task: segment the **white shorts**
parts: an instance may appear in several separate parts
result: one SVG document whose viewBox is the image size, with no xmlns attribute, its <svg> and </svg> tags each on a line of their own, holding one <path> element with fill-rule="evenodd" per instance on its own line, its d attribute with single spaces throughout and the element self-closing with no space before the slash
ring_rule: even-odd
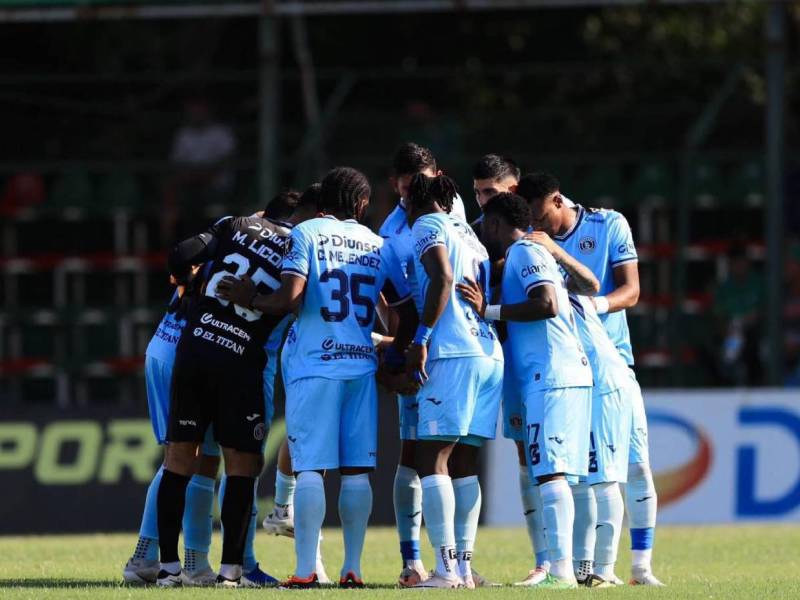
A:
<svg viewBox="0 0 800 600">
<path fill-rule="evenodd" d="M 502 390 L 503 362 L 489 357 L 471 357 L 445 358 L 428 362 L 427 367 L 429 378 L 417 394 L 418 410 L 417 438 L 422 440 L 426 439 L 457 438 L 469 435 L 487 439 L 494 439 Z"/>
<path fill-rule="evenodd" d="M 315 470 L 334 469 L 341 467 L 374 467 L 376 463 L 377 447 L 377 391 L 374 375 L 370 375 L 350 380 L 334 380 L 317 377 L 309 377 L 296 380 L 286 386 L 286 414 L 287 436 L 293 468 L 296 472 Z"/>
<path fill-rule="evenodd" d="M 560 473 L 576 477 L 586 477 L 588 473 L 588 462 L 592 387 L 572 387 L 535 390 L 525 393 L 526 427 L 528 450 L 527 456 L 529 471 L 533 478 Z"/>
<path fill-rule="evenodd" d="M 592 400 L 591 430 L 588 475 L 587 480 L 589 484 L 612 482 L 626 483 L 629 457 L 630 433 L 632 425 L 631 393 L 627 386 L 603 395 L 593 393 Z"/>
<path fill-rule="evenodd" d="M 640 387 L 632 370 L 631 375 L 632 384 L 627 391 L 629 397 L 632 410 L 632 424 L 630 436 L 629 464 L 638 464 L 640 463 L 649 464 L 648 424 L 642 395 Z"/>
</svg>

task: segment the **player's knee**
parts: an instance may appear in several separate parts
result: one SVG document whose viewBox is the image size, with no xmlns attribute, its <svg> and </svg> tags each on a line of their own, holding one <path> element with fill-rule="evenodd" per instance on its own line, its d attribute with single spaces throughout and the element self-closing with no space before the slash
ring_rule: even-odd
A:
<svg viewBox="0 0 800 600">
<path fill-rule="evenodd" d="M 167 447 L 165 463 L 166 469 L 176 474 L 187 476 L 194 474 L 195 468 L 196 454 L 197 444 L 186 442 L 170 443 Z"/>
<path fill-rule="evenodd" d="M 633 463 L 628 465 L 628 481 L 639 480 L 652 480 L 652 473 L 649 464 L 645 463 Z"/>
<path fill-rule="evenodd" d="M 416 441 L 412 440 L 402 440 L 399 461 L 399 465 L 413 469 L 416 469 Z"/>
<path fill-rule="evenodd" d="M 198 457 L 197 464 L 197 474 L 214 479 L 216 478 L 221 460 L 220 461 L 220 456 L 202 454 Z"/>
<path fill-rule="evenodd" d="M 562 480 L 566 478 L 563 473 L 557 473 L 555 474 L 550 474 L 536 477 L 537 483 L 540 485 L 553 481 Z"/>
<path fill-rule="evenodd" d="M 225 473 L 229 476 L 258 477 L 263 467 L 264 463 L 263 455 L 260 453 L 245 452 L 224 448 L 225 464 Z"/>
</svg>

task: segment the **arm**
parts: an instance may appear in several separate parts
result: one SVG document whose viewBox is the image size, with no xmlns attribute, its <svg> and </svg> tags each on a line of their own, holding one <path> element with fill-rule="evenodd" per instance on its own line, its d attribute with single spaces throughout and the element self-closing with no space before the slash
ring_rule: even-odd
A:
<svg viewBox="0 0 800 600">
<path fill-rule="evenodd" d="M 281 277 L 281 285 L 274 293 L 266 295 L 259 294 L 253 281 L 246 275 L 240 279 L 228 275 L 218 282 L 216 290 L 217 297 L 226 300 L 243 307 L 260 311 L 267 314 L 276 315 L 283 315 L 296 310 L 302 303 L 306 282 L 305 278 L 291 273 L 284 272 Z"/>
<path fill-rule="evenodd" d="M 547 233 L 539 231 L 525 235 L 525 238 L 541 245 L 547 249 L 568 276 L 567 283 L 567 289 L 572 292 L 581 295 L 594 296 L 599 292 L 600 288 L 599 280 L 594 275 L 591 270 L 569 254 L 552 240 Z"/>
<path fill-rule="evenodd" d="M 183 241 L 172 248 L 168 255 L 168 269 L 177 284 L 185 284 L 191 280 L 193 267 L 208 261 L 214 256 L 218 243 L 218 237 L 222 231 L 231 225 L 232 217 L 224 217 L 218 221 L 206 231 Z"/>
<path fill-rule="evenodd" d="M 615 289 L 604 297 L 594 299 L 599 313 L 614 312 L 635 306 L 638 301 L 640 291 L 637 254 L 631 230 L 627 222 L 623 216 L 615 213 L 609 224 L 609 259 L 615 285 Z"/>
<path fill-rule="evenodd" d="M 635 306 L 638 301 L 640 293 L 640 289 L 638 267 L 638 263 L 634 262 L 629 262 L 617 266 L 613 268 L 613 276 L 616 287 L 616 289 L 605 296 L 605 298 L 608 302 L 608 312 L 615 312 Z"/>
<path fill-rule="evenodd" d="M 554 287 L 550 284 L 543 284 L 531 288 L 528 293 L 528 298 L 523 302 L 512 304 L 505 304 L 499 305 L 499 319 L 509 321 L 527 322 L 541 320 L 555 317 L 558 313 L 558 302 Z M 487 305 L 481 289 L 475 282 L 468 280 L 466 283 L 460 283 L 456 286 L 460 294 L 482 318 L 486 318 Z"/>
</svg>

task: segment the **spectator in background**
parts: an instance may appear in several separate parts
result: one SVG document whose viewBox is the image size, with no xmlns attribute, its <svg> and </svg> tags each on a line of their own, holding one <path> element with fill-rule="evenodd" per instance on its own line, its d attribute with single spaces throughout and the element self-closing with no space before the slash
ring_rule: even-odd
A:
<svg viewBox="0 0 800 600">
<path fill-rule="evenodd" d="M 786 384 L 792 386 L 800 386 L 800 238 L 790 244 L 786 259 L 785 270 L 785 288 L 786 292 L 784 308 L 784 345 L 786 373 Z"/>
<path fill-rule="evenodd" d="M 236 139 L 231 128 L 217 121 L 208 102 L 202 98 L 192 98 L 185 104 L 185 124 L 175 133 L 170 158 L 175 173 L 167 189 L 166 200 L 168 214 L 164 221 L 168 241 L 174 234 L 174 225 L 181 209 L 190 206 L 197 210 L 201 205 L 222 204 L 228 200 L 233 190 L 234 176 L 231 164 L 236 148 Z"/>
<path fill-rule="evenodd" d="M 718 322 L 720 335 L 723 341 L 719 350 L 722 377 L 726 383 L 738 385 L 759 385 L 762 381 L 761 339 L 760 332 L 764 302 L 764 284 L 762 276 L 754 270 L 751 262 L 747 257 L 745 244 L 733 242 L 728 256 L 729 269 L 727 278 L 716 286 L 714 293 L 714 312 Z"/>
</svg>

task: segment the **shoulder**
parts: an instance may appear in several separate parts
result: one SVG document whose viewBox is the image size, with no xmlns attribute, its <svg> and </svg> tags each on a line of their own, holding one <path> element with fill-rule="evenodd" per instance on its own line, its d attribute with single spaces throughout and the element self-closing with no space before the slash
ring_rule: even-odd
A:
<svg viewBox="0 0 800 600">
<path fill-rule="evenodd" d="M 385 219 L 379 230 L 379 235 L 385 238 L 389 238 L 401 232 L 407 225 L 406 218 L 406 214 L 402 206 L 398 203 Z"/>
<path fill-rule="evenodd" d="M 585 207 L 584 210 L 584 222 L 599 224 L 603 226 L 609 227 L 615 224 L 627 224 L 627 221 L 623 215 L 617 211 L 612 209 L 601 208 Z"/>
</svg>

